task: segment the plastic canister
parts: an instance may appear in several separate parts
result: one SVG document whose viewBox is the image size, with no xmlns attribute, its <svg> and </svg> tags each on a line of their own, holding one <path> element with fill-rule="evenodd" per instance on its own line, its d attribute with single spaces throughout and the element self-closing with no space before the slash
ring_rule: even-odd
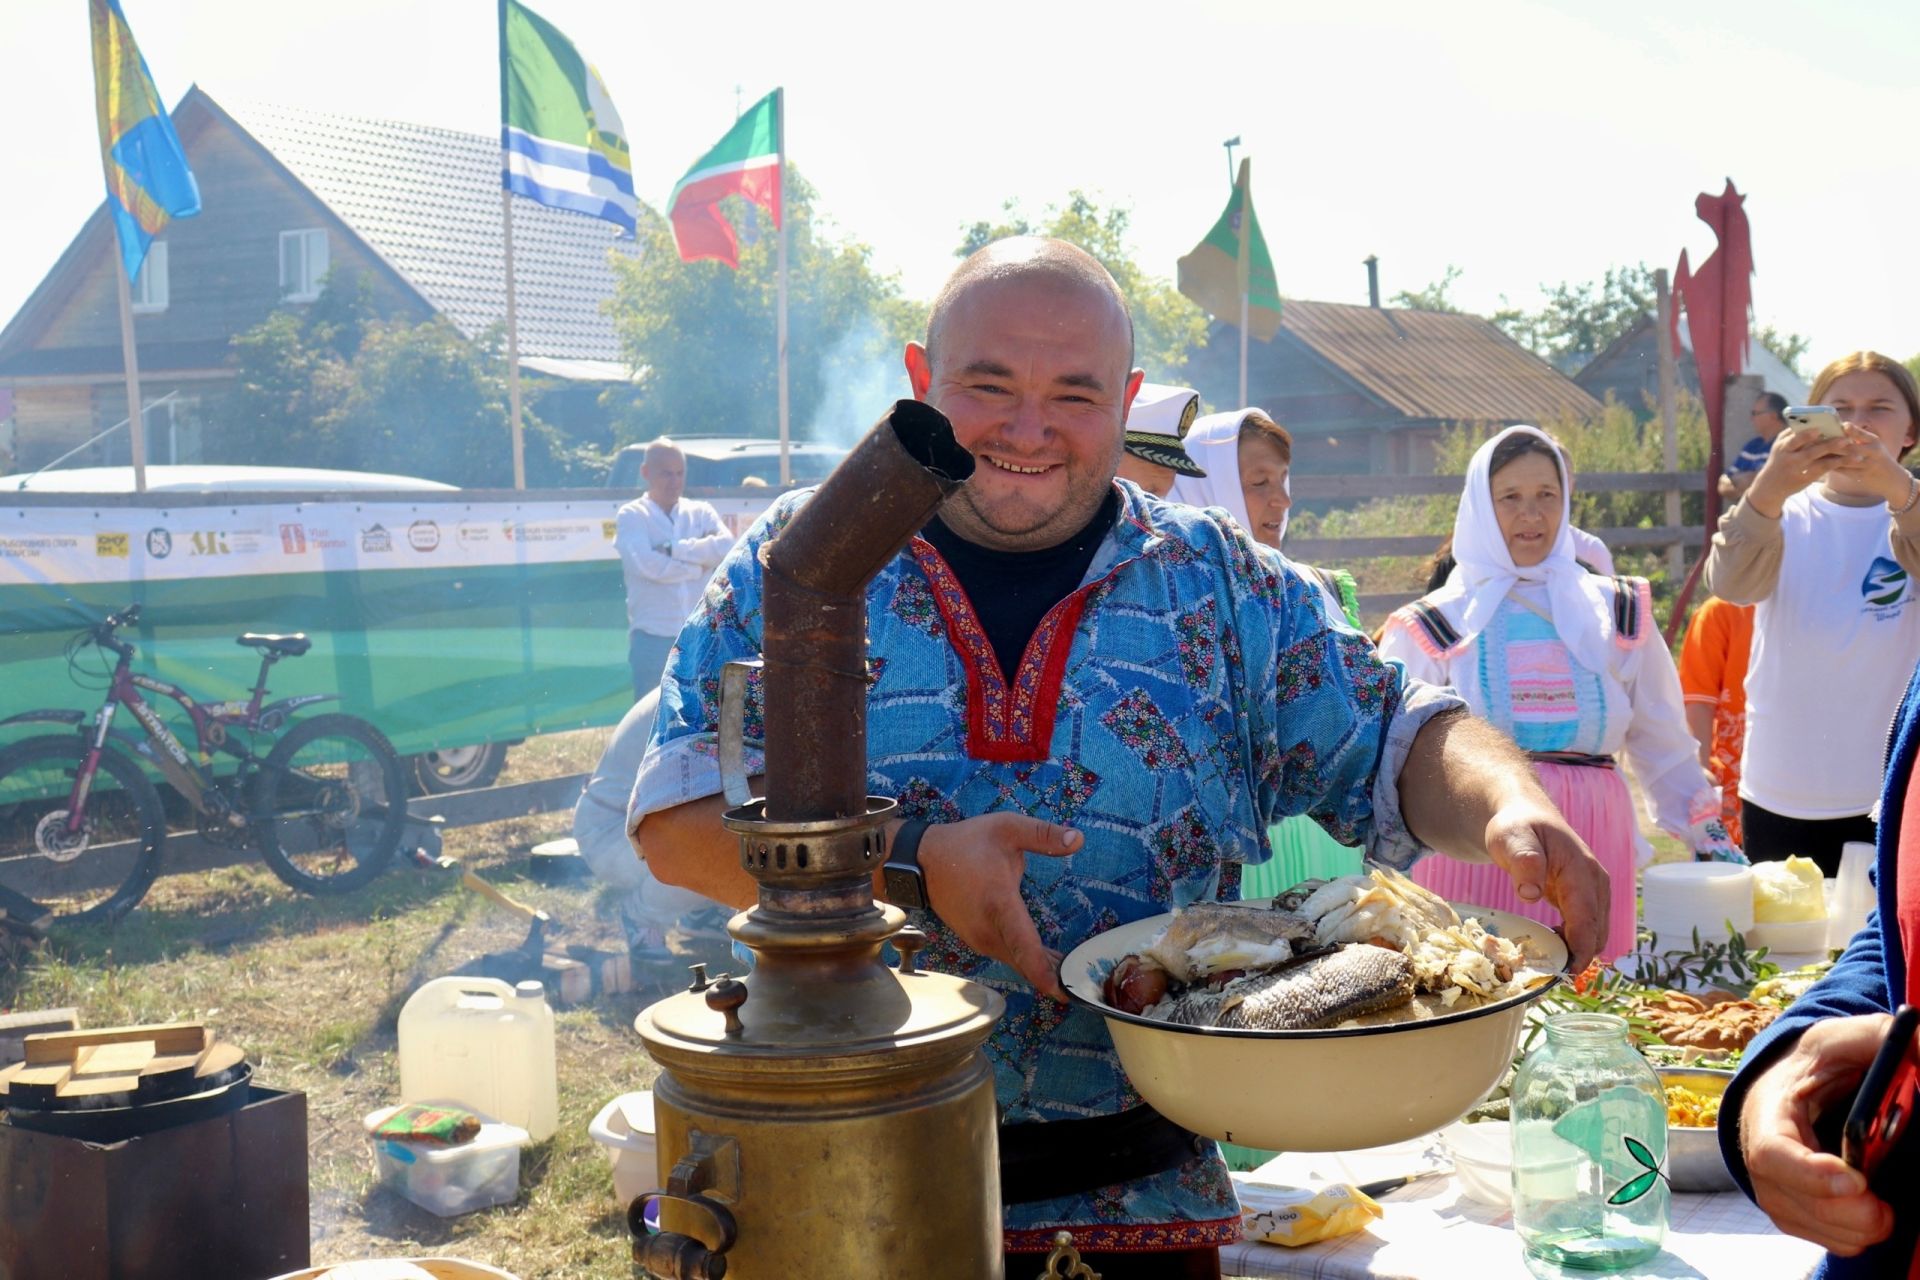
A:
<svg viewBox="0 0 1920 1280">
<path fill-rule="evenodd" d="M 451 1100 L 528 1131 L 532 1141 L 542 1141 L 558 1128 L 557 1080 L 553 1015 L 541 983 L 530 981 L 511 986 L 494 978 L 444 977 L 426 983 L 406 1001 L 397 1020 L 402 1102 Z"/>
</svg>

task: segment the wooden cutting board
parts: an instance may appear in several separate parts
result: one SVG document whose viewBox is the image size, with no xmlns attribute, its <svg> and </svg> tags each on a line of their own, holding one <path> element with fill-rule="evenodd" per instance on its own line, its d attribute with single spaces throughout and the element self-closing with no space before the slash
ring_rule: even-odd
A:
<svg viewBox="0 0 1920 1280">
<path fill-rule="evenodd" d="M 179 1097 L 219 1084 L 246 1059 L 239 1047 L 216 1041 L 200 1023 L 171 1023 L 35 1035 L 25 1041 L 25 1061 L 0 1071 L 0 1094 L 9 1106 L 57 1109 L 73 1106 L 115 1106 Z"/>
</svg>

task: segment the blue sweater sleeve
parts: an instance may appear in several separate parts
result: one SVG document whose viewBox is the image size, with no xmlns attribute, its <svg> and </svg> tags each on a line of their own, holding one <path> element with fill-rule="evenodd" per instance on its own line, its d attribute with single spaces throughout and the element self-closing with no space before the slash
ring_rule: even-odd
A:
<svg viewBox="0 0 1920 1280">
<path fill-rule="evenodd" d="M 1760 1075 L 1791 1051 L 1799 1038 L 1810 1026 L 1824 1019 L 1890 1012 L 1884 950 L 1877 912 L 1826 974 L 1748 1046 L 1737 1074 L 1724 1097 L 1719 1115 L 1718 1138 L 1726 1164 L 1750 1199 L 1754 1193 L 1740 1146 L 1739 1117 L 1746 1095 Z"/>
</svg>

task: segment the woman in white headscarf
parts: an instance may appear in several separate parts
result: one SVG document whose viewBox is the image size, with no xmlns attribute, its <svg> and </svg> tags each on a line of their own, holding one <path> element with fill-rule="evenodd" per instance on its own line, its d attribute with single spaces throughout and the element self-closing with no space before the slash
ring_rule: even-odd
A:
<svg viewBox="0 0 1920 1280">
<path fill-rule="evenodd" d="M 1558 446 L 1538 428 L 1517 425 L 1479 448 L 1468 469 L 1452 540 L 1456 566 L 1442 587 L 1390 616 L 1379 643 L 1382 654 L 1401 661 L 1415 678 L 1456 687 L 1476 713 L 1504 729 L 1532 756 L 1546 790 L 1612 876 L 1611 927 L 1603 961 L 1634 949 L 1636 871 L 1642 860 L 1632 799 L 1616 759 L 1625 752 L 1657 824 L 1692 847 L 1697 858 L 1745 861 L 1720 824 L 1718 795 L 1698 760 L 1672 658 L 1659 636 L 1645 579 L 1593 575 L 1576 560 L 1570 530 L 1564 458 Z M 1559 923 L 1551 907 L 1518 899 L 1506 874 L 1493 866 L 1428 857 L 1414 867 L 1414 878 L 1448 898 Z"/>
<path fill-rule="evenodd" d="M 1177 475 L 1168 499 L 1193 506 L 1224 508 L 1257 541 L 1279 551 L 1285 534 L 1291 505 L 1290 476 L 1293 444 L 1289 433 L 1260 409 L 1248 408 L 1200 417 L 1183 440 L 1189 457 L 1207 473 L 1203 476 Z M 1360 629 L 1354 579 L 1343 571 L 1320 569 L 1293 562 L 1295 569 L 1320 589 L 1332 616 Z"/>
<path fill-rule="evenodd" d="M 1190 458 L 1207 473 L 1204 477 L 1177 475 L 1169 499 L 1190 505 L 1225 509 L 1256 541 L 1278 550 L 1284 537 L 1290 509 L 1291 436 L 1257 407 L 1202 417 L 1183 440 Z M 1309 816 L 1293 815 L 1268 829 L 1273 857 L 1265 863 L 1242 870 L 1242 896 L 1252 898 L 1272 896 L 1307 878 L 1329 878 L 1359 871 L 1363 857 L 1358 849 L 1339 844 Z M 1360 630 L 1355 584 L 1349 574 L 1292 563 L 1296 571 L 1319 589 L 1328 617 Z"/>
</svg>

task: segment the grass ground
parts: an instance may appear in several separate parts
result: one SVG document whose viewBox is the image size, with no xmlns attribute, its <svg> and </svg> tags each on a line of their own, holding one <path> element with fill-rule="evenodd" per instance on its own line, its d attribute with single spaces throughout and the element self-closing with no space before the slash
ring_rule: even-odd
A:
<svg viewBox="0 0 1920 1280">
<path fill-rule="evenodd" d="M 220 871 L 162 878 L 139 910 L 116 928 L 79 928 L 58 932 L 45 951 L 23 961 L 0 961 L 0 1009 L 76 1006 L 87 1026 L 199 1018 L 249 1051 L 260 1083 L 307 1094 L 314 1263 L 374 1257 L 455 1256 L 488 1263 L 530 1280 L 631 1280 L 623 1212 L 614 1200 L 606 1159 L 585 1134 L 589 1120 L 609 1097 L 648 1085 L 656 1072 L 631 1026 L 642 1002 L 638 994 L 602 998 L 556 1015 L 560 1129 L 522 1154 L 520 1198 L 507 1206 L 445 1221 L 378 1187 L 361 1117 L 397 1098 L 396 1022 L 401 1006 L 415 987 L 490 952 L 509 950 L 525 939 L 527 926 L 459 886 L 457 878 L 403 864 L 360 893 L 320 899 L 294 894 L 257 862 Z M 611 899 L 595 885 L 546 886 L 523 877 L 530 846 L 566 834 L 569 814 L 555 813 L 447 832 L 445 850 L 520 900 L 544 909 L 566 928 L 561 941 L 622 946 Z M 534 740 L 513 752 L 505 782 L 589 769 L 609 734 L 601 729 Z"/>
</svg>

